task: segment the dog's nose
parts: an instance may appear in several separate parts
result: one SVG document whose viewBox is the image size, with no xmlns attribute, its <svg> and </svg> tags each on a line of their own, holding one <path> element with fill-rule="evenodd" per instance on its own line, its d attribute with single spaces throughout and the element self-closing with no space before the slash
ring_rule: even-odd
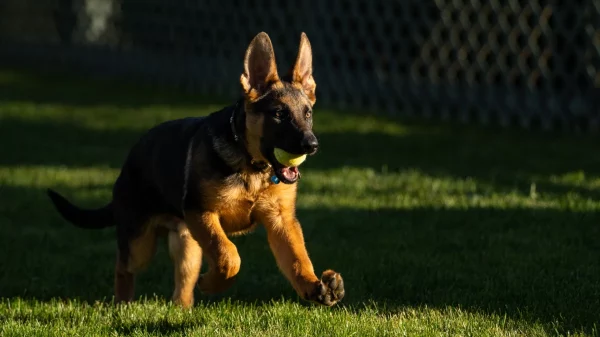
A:
<svg viewBox="0 0 600 337">
<path fill-rule="evenodd" d="M 301 144 L 303 151 L 308 154 L 313 154 L 317 151 L 318 147 L 318 141 L 316 137 L 313 133 L 307 133 L 303 138 Z"/>
</svg>

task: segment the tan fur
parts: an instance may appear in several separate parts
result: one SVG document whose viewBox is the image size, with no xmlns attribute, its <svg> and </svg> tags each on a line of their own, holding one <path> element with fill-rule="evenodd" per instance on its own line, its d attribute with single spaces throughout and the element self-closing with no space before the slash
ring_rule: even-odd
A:
<svg viewBox="0 0 600 337">
<path fill-rule="evenodd" d="M 304 291 L 308 284 L 318 280 L 312 270 L 312 265 L 305 250 L 302 234 L 295 218 L 296 185 L 274 184 L 269 183 L 269 172 L 263 173 L 244 173 L 221 184 L 210 181 L 203 184 L 200 188 L 203 194 L 202 204 L 207 211 L 200 213 L 187 213 L 185 221 L 189 226 L 189 230 L 200 245 L 209 263 L 209 272 L 201 277 L 200 288 L 209 293 L 225 290 L 230 285 L 239 270 L 241 261 L 236 248 L 226 236 L 250 231 L 255 225 L 256 220 L 265 224 L 270 235 L 275 255 L 285 273 L 294 284 L 294 288 Z M 291 271 L 284 265 L 292 260 L 296 271 Z M 292 231 L 288 232 L 288 225 L 292 225 Z"/>
<path fill-rule="evenodd" d="M 205 284 L 200 287 L 210 289 L 215 288 L 215 283 L 225 281 L 236 274 L 239 269 L 239 256 L 236 249 L 226 236 L 225 233 L 240 233 L 253 227 L 255 219 L 264 224 L 267 231 L 270 245 L 280 268 L 298 293 L 304 296 L 312 291 L 318 281 L 304 244 L 304 240 L 300 225 L 295 216 L 296 185 L 277 184 L 273 185 L 268 182 L 268 174 L 259 173 L 242 175 L 243 184 L 219 185 L 212 183 L 204 185 L 202 189 L 207 197 L 202 201 L 212 213 L 190 215 L 190 218 L 196 219 L 194 223 L 199 226 L 198 230 L 191 232 L 200 236 L 199 242 L 212 242 L 211 249 L 213 264 L 230 265 L 234 267 L 220 268 L 227 270 L 231 275 L 217 275 L 217 273 L 203 277 Z M 231 272 L 228 268 L 236 271 Z"/>
<path fill-rule="evenodd" d="M 284 88 L 284 86 L 283 82 L 279 81 L 275 81 L 277 82 L 273 82 L 270 87 L 271 90 L 279 90 Z"/>
<path fill-rule="evenodd" d="M 251 174 L 243 173 L 238 176 L 234 176 L 223 183 L 217 183 L 212 181 L 203 183 L 200 188 L 204 192 L 202 202 L 204 208 L 219 215 L 219 224 L 225 233 L 230 234 L 238 234 L 241 232 L 246 232 L 255 225 L 251 213 L 254 205 L 262 191 L 270 185 L 269 179 L 269 172 Z"/>
<path fill-rule="evenodd" d="M 246 116 L 246 144 L 248 152 L 255 160 L 266 162 L 266 157 L 265 159 L 260 150 L 260 140 L 262 136 L 263 132 L 263 124 L 264 116 L 263 114 L 247 113 Z M 249 111 L 248 109 L 245 111 Z"/>
<path fill-rule="evenodd" d="M 228 238 L 219 221 L 219 213 L 207 211 L 205 212 L 190 212 L 186 214 L 185 221 L 188 225 L 189 231 L 202 248 L 203 253 L 207 260 L 209 265 L 209 271 L 205 274 L 201 275 L 199 282 L 199 288 L 206 293 L 214 293 L 223 291 L 231 286 L 241 266 L 241 259 L 234 244 Z"/>
<path fill-rule="evenodd" d="M 308 104 L 312 105 L 312 101 L 306 96 L 299 93 L 295 95 L 284 95 L 279 97 L 279 101 L 286 105 L 291 111 L 295 111 L 300 110 Z M 292 83 L 292 86 L 299 87 L 300 85 L 296 83 Z M 303 113 L 301 117 L 305 117 Z M 301 87 L 298 89 L 303 90 Z"/>
<path fill-rule="evenodd" d="M 175 266 L 174 271 L 175 289 L 172 297 L 174 302 L 185 308 L 191 307 L 194 302 L 194 289 L 200 272 L 202 256 L 202 251 L 197 241 L 193 239 L 185 223 L 180 221 L 175 231 L 170 231 L 168 237 L 169 252 Z"/>
<path fill-rule="evenodd" d="M 319 281 L 314 272 L 313 266 L 306 251 L 304 239 L 300 224 L 295 217 L 296 185 L 286 185 L 280 184 L 271 186 L 260 198 L 255 211 L 256 217 L 264 225 L 267 232 L 269 244 L 277 261 L 278 266 L 300 296 L 304 297 L 311 292 Z"/>
<path fill-rule="evenodd" d="M 157 231 L 157 225 L 163 220 L 159 217 L 154 217 L 148 221 L 142 230 L 142 233 L 134 240 L 130 241 L 129 245 L 130 249 L 128 258 L 127 271 L 131 273 L 135 273 L 144 270 L 149 264 L 156 251 Z"/>
</svg>

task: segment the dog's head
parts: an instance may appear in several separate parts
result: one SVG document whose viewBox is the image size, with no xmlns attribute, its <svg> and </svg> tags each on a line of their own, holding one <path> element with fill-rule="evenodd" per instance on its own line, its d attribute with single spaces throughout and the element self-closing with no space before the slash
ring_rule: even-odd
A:
<svg viewBox="0 0 600 337">
<path fill-rule="evenodd" d="M 280 78 L 278 74 L 274 51 L 270 38 L 266 33 L 260 32 L 251 42 L 245 55 L 244 66 L 244 71 L 240 78 L 245 100 L 246 124 L 246 139 L 248 150 L 255 160 L 261 160 L 269 162 L 273 167 L 276 175 L 284 183 L 294 183 L 299 177 L 298 167 L 287 167 L 277 161 L 274 155 L 274 149 L 279 148 L 293 154 L 306 154 L 311 155 L 317 152 L 318 142 L 312 130 L 312 109 L 316 99 L 315 93 L 316 85 L 312 73 L 312 49 L 306 34 L 302 33 L 297 57 L 293 66 L 285 77 Z"/>
</svg>

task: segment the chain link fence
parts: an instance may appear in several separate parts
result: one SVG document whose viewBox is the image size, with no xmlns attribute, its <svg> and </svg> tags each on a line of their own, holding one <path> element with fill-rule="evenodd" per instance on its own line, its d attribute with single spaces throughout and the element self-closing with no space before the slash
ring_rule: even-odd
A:
<svg viewBox="0 0 600 337">
<path fill-rule="evenodd" d="M 266 31 L 272 38 L 281 72 L 286 71 L 297 52 L 300 32 L 305 31 L 312 43 L 319 105 L 341 109 L 370 110 L 391 114 L 530 128 L 584 130 L 598 131 L 600 124 L 600 2 L 595 0 L 557 0 L 550 2 L 539 0 L 414 0 L 381 1 L 361 0 L 309 0 L 293 2 L 262 0 L 1 0 L 0 5 L 0 57 L 5 61 L 61 63 L 96 71 L 123 73 L 147 82 L 173 83 L 202 94 L 235 97 L 240 93 L 239 81 L 245 49 L 253 36 L 260 31 Z"/>
</svg>

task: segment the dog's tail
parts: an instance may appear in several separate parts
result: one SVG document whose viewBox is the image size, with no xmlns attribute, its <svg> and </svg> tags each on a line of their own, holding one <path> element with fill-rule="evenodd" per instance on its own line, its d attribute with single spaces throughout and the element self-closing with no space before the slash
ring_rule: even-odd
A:
<svg viewBox="0 0 600 337">
<path fill-rule="evenodd" d="M 83 209 L 76 206 L 71 203 L 65 198 L 56 192 L 48 188 L 47 193 L 56 208 L 63 218 L 80 228 L 91 229 L 99 229 L 116 225 L 115 223 L 111 207 L 111 203 L 103 207 L 96 209 Z"/>
</svg>

